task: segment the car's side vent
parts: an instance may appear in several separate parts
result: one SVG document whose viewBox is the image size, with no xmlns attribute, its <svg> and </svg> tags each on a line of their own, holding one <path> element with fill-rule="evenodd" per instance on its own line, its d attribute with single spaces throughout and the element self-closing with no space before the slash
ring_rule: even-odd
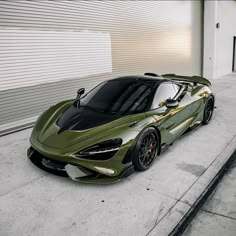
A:
<svg viewBox="0 0 236 236">
<path fill-rule="evenodd" d="M 144 73 L 144 75 L 149 76 L 159 77 L 160 76 L 154 73 L 148 72 L 146 73 Z"/>
<path fill-rule="evenodd" d="M 132 162 L 133 154 L 134 146 L 133 146 L 129 148 L 122 162 L 122 164 L 126 164 Z"/>
</svg>

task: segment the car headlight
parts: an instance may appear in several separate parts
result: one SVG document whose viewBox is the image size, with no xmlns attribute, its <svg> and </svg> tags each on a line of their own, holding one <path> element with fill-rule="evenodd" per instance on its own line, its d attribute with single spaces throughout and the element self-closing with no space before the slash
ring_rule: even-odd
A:
<svg viewBox="0 0 236 236">
<path fill-rule="evenodd" d="M 88 159 L 95 160 L 106 160 L 112 158 L 114 155 L 119 149 L 122 143 L 122 139 L 118 138 L 110 140 L 98 143 L 80 151 L 79 152 L 74 154 L 75 157 Z"/>
</svg>

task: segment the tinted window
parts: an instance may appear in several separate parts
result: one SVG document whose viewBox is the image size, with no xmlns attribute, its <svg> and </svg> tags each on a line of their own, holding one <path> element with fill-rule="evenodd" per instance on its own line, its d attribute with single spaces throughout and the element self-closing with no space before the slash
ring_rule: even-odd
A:
<svg viewBox="0 0 236 236">
<path fill-rule="evenodd" d="M 177 85 L 170 83 L 164 83 L 160 85 L 157 90 L 153 100 L 152 107 L 150 108 L 154 109 L 163 105 L 163 101 L 164 102 L 168 99 L 173 99 L 179 90 L 178 85 Z M 177 87 L 175 87 L 176 85 Z"/>
<path fill-rule="evenodd" d="M 132 81 L 123 79 L 125 80 L 118 80 L 108 81 L 101 84 L 94 89 L 81 99 L 80 105 L 86 107 L 96 109 L 102 112 L 114 113 L 118 113 L 118 112 L 126 114 L 129 113 L 141 112 L 145 110 L 147 106 L 150 96 L 152 89 L 150 86 L 137 80 L 132 80 Z"/>
</svg>

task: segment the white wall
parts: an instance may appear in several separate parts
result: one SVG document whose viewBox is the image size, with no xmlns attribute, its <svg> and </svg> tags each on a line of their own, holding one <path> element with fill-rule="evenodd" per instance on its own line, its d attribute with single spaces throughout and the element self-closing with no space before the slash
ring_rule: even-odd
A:
<svg viewBox="0 0 236 236">
<path fill-rule="evenodd" d="M 204 54 L 203 75 L 210 79 L 214 78 L 218 78 L 223 75 L 228 74 L 232 72 L 233 41 L 233 37 L 236 36 L 236 1 L 232 0 L 230 1 L 205 1 L 204 6 Z M 216 23 L 220 23 L 220 28 L 216 28 Z"/>
</svg>

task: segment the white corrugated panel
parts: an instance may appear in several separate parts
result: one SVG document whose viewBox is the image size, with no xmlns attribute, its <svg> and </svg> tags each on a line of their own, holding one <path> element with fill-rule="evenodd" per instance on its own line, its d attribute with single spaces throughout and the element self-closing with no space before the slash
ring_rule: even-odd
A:
<svg viewBox="0 0 236 236">
<path fill-rule="evenodd" d="M 106 79 L 125 74 L 143 74 L 144 72 L 190 74 L 201 74 L 201 42 L 202 22 L 201 1 L 25 1 L 0 1 L 0 133 L 5 129 L 10 129 L 27 122 L 35 117 L 48 107 L 61 100 L 75 97 L 77 88 L 82 87 L 88 89 Z"/>
<path fill-rule="evenodd" d="M 7 29 L 0 29 L 0 49 L 2 56 L 0 59 L 0 91 L 9 89 L 18 88 L 40 84 L 65 80 L 69 78 L 79 78 L 87 76 L 112 72 L 111 51 L 111 43 L 110 34 L 108 33 L 85 31 L 57 31 L 35 30 L 13 29 L 10 27 Z"/>
</svg>

